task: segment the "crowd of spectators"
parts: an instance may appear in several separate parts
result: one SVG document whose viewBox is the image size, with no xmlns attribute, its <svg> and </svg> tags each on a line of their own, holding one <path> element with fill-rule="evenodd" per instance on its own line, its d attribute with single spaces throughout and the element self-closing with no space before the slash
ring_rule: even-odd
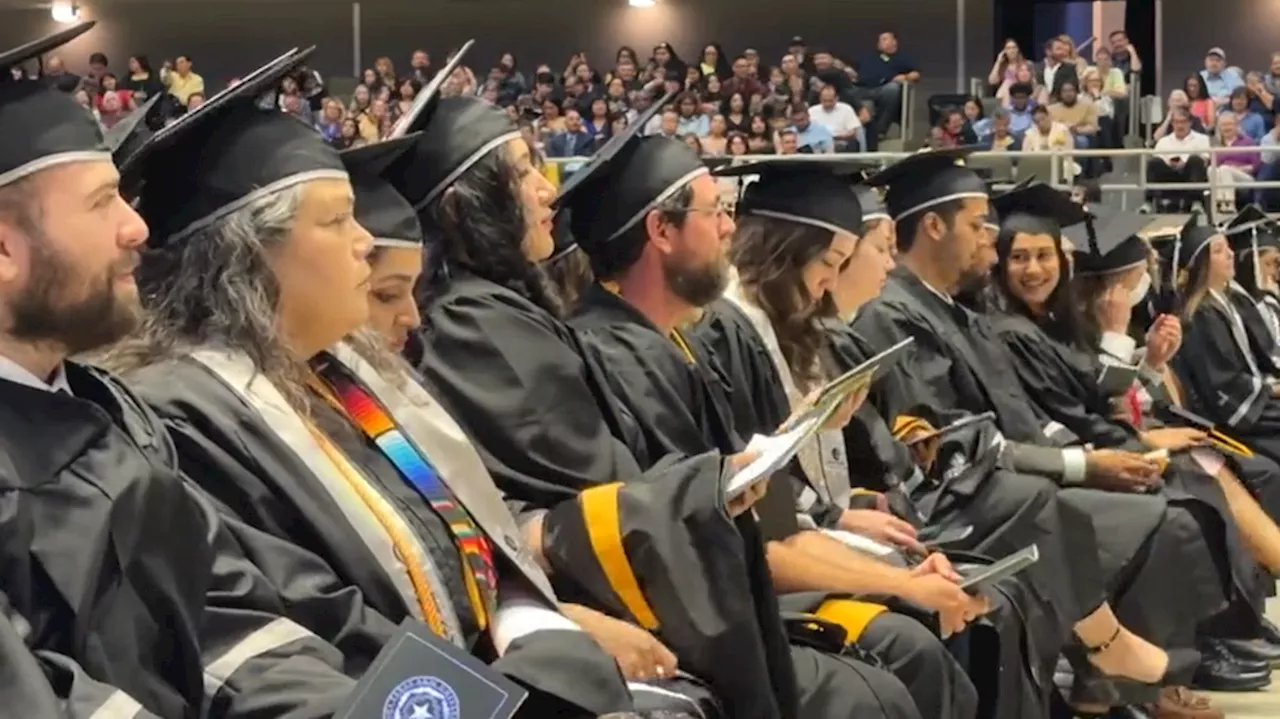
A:
<svg viewBox="0 0 1280 719">
<path fill-rule="evenodd" d="M 657 44 L 644 61 L 632 47 L 620 47 L 608 67 L 575 52 L 561 70 L 545 64 L 526 70 L 512 53 L 502 53 L 486 71 L 473 55 L 446 80 L 444 94 L 476 94 L 505 108 L 520 125 L 540 158 L 581 158 L 589 155 L 661 97 L 675 97 L 642 132 L 681 139 L 707 156 L 875 151 L 880 140 L 899 132 L 904 87 L 920 80 L 918 67 L 892 32 L 882 32 L 873 51 L 844 58 L 795 36 L 774 65 L 750 47 L 730 56 L 718 42 L 706 45 L 696 60 L 684 61 L 668 43 Z M 1123 31 L 1116 30 L 1103 41 L 1091 40 L 1078 47 L 1066 34 L 1045 42 L 1040 61 L 1033 61 L 1014 40 L 1007 41 L 989 70 L 986 95 L 930 98 L 932 123 L 922 144 L 933 147 L 981 145 L 993 151 L 1123 147 L 1132 73 L 1142 71 L 1142 57 Z M 1151 182 L 1205 181 L 1212 170 L 1221 189 L 1215 201 L 1235 202 L 1232 184 L 1249 178 L 1280 180 L 1280 134 L 1275 121 L 1280 93 L 1280 53 L 1275 53 L 1266 71 L 1247 71 L 1228 65 L 1225 50 L 1215 47 L 1206 53 L 1204 70 L 1187 78 L 1168 98 L 1162 122 L 1150 130 L 1150 144 L 1162 152 L 1147 164 Z M 348 98 L 328 94 L 323 77 L 308 68 L 285 80 L 277 101 L 283 110 L 297 114 L 340 148 L 375 142 L 387 135 L 435 70 L 427 50 L 418 49 L 400 70 L 390 57 L 381 57 L 365 70 Z M 160 125 L 203 103 L 207 87 L 189 57 L 179 56 L 154 70 L 145 56 L 132 56 L 117 75 L 104 54 L 94 52 L 83 77 L 70 72 L 59 57 L 48 57 L 40 70 L 46 81 L 74 95 L 108 128 L 156 94 L 164 94 L 152 124 Z M 1065 179 L 1094 177 L 1110 169 L 1110 161 L 1067 158 L 1060 173 Z M 1149 200 L 1163 209 L 1186 209 L 1203 200 L 1203 192 L 1149 192 Z M 1214 169 L 1200 150 L 1216 145 L 1242 148 L 1222 156 Z M 1280 206 L 1280 192 L 1260 192 L 1250 199 Z"/>
</svg>

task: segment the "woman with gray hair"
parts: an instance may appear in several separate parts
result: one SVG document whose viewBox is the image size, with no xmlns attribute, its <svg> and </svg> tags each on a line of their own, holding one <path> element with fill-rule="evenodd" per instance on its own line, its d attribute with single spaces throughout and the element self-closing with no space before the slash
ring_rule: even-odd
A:
<svg viewBox="0 0 1280 719">
<path fill-rule="evenodd" d="M 338 619 L 312 610 L 307 595 L 362 592 L 370 609 L 394 621 L 415 620 L 420 634 L 467 652 L 530 691 L 521 716 L 592 717 L 635 709 L 614 661 L 583 631 L 561 613 L 547 578 L 521 545 L 515 525 L 479 456 L 461 430 L 380 341 L 361 334 L 368 317 L 368 254 L 376 240 L 356 221 L 354 185 L 377 184 L 376 173 L 415 139 L 410 137 L 338 154 L 296 117 L 257 106 L 253 96 L 266 77 L 290 71 L 310 53 L 287 55 L 152 138 L 122 165 L 126 187 L 143 186 L 137 207 L 153 230 L 138 278 L 150 314 L 138 336 L 116 348 L 108 361 L 126 372 L 168 426 L 184 470 L 239 520 L 312 550 L 326 564 L 299 571 L 264 556 L 253 557 L 286 599 L 295 620 L 307 627 L 327 628 Z M 450 661 L 420 658 L 384 664 L 379 676 L 398 671 L 439 677 L 408 677 L 386 696 L 383 715 L 406 716 L 411 707 L 425 707 L 435 715 L 455 715 L 462 694 L 473 712 L 481 707 L 474 680 L 469 696 Z M 367 668 L 368 647 L 345 647 L 347 664 L 354 674 Z M 493 712 L 520 704 L 510 694 L 490 696 Z"/>
</svg>

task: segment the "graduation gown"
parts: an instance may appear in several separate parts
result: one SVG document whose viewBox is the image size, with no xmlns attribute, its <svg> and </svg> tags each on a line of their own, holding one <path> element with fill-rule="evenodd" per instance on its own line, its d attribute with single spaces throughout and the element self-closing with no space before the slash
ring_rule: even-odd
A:
<svg viewBox="0 0 1280 719">
<path fill-rule="evenodd" d="M 980 716 L 1017 717 L 1047 716 L 1053 666 L 1070 630 L 1048 619 L 1054 608 L 1046 602 L 1034 585 L 1019 578 L 1001 582 L 992 593 L 993 610 L 986 618 L 990 625 L 980 624 L 971 629 L 970 672 L 984 699 Z M 696 327 L 698 338 L 714 350 L 715 358 L 723 368 L 736 418 L 747 423 L 745 431 L 767 431 L 789 416 L 790 407 L 776 363 L 752 320 L 736 302 L 723 298 L 709 306 Z M 900 461 L 915 463 L 906 457 L 878 457 L 876 464 L 863 464 L 856 441 L 848 445 L 849 474 L 856 487 L 869 466 L 873 472 Z M 1003 546 L 992 541 L 968 546 L 978 553 L 998 555 L 1015 551 L 1033 540 L 1027 540 L 1020 546 Z M 919 513 L 910 500 L 905 498 L 904 517 Z M 867 402 L 859 412 L 862 417 L 875 409 Z M 896 443 L 892 438 L 880 435 L 879 440 Z M 849 424 L 859 425 L 857 417 Z M 832 356 L 832 362 L 844 363 Z"/>
<path fill-rule="evenodd" d="M 423 330 L 417 367 L 427 387 L 471 438 L 487 470 L 520 516 L 544 511 L 544 549 L 555 570 L 552 576 L 559 597 L 601 608 L 656 633 L 678 657 L 682 668 L 706 680 L 731 716 L 749 719 L 794 716 L 800 695 L 758 536 L 746 525 L 732 522 L 724 511 L 720 455 L 637 457 L 644 447 L 633 415 L 610 394 L 599 356 L 584 351 L 576 335 L 555 317 L 510 289 L 464 272 L 454 272 L 446 289 L 422 303 Z"/>
<path fill-rule="evenodd" d="M 1054 339 L 1028 317 L 1017 313 L 1000 313 L 991 320 L 1011 356 L 1017 376 L 1027 393 L 1045 413 L 1083 439 L 1099 447 L 1114 447 L 1141 453 L 1147 451 L 1133 427 L 1112 419 L 1109 400 L 1095 382 L 1103 364 L 1097 356 Z M 1164 484 L 1159 493 L 1173 505 L 1188 508 L 1208 542 L 1214 564 L 1218 569 L 1220 591 L 1205 591 L 1199 601 L 1189 604 L 1193 615 L 1214 615 L 1224 596 L 1239 608 L 1226 630 L 1234 629 L 1245 636 L 1253 636 L 1266 594 L 1255 563 L 1242 544 L 1237 527 L 1215 478 L 1207 476 L 1191 456 L 1182 452 L 1171 461 L 1163 477 Z M 1183 585 L 1195 589 L 1212 586 L 1212 575 L 1206 574 L 1204 566 L 1182 565 L 1183 575 L 1199 577 Z"/>
<path fill-rule="evenodd" d="M 1190 408 L 1217 423 L 1254 451 L 1280 462 L 1280 401 L 1272 397 L 1271 378 L 1280 376 L 1280 369 L 1272 362 L 1265 323 L 1248 297 L 1229 290 L 1227 294 L 1209 292 L 1191 317 L 1183 319 L 1183 342 L 1172 363 L 1187 392 Z"/>
<path fill-rule="evenodd" d="M 533 562 L 504 503 L 460 429 L 422 388 L 405 376 L 400 384 L 386 380 L 348 345 L 339 345 L 326 359 L 350 370 L 427 456 L 494 549 L 499 576 L 497 604 L 489 631 L 479 637 L 461 574 L 465 570 L 453 537 L 440 517 L 347 420 L 322 402 L 315 402 L 314 421 L 368 479 L 368 486 L 384 498 L 380 517 L 353 491 L 284 396 L 243 354 L 209 349 L 147 367 L 132 377 L 143 396 L 160 412 L 177 444 L 182 461 L 195 475 L 214 477 L 207 488 L 227 510 L 258 528 L 312 549 L 328 565 L 312 576 L 281 572 L 278 584 L 314 586 L 326 574 L 333 585 L 359 588 L 380 615 L 398 623 L 408 616 L 425 619 L 385 521 L 393 521 L 401 536 L 410 537 L 434 588 L 449 599 L 441 608 L 457 645 L 471 647 L 494 667 L 534 691 L 521 713 L 575 709 L 592 715 L 631 709 L 631 702 L 612 659 L 555 608 L 557 600 L 544 574 Z M 329 617 L 307 615 L 307 623 L 332 621 Z"/>
<path fill-rule="evenodd" d="M 585 345 L 598 351 L 609 370 L 607 378 L 620 401 L 630 403 L 648 444 L 648 456 L 672 453 L 700 453 L 712 448 L 726 454 L 740 451 L 744 443 L 733 424 L 714 361 L 695 338 L 677 330 L 678 341 L 662 333 L 644 315 L 626 301 L 596 283 L 586 291 L 569 324 L 581 333 Z M 976 708 L 974 689 L 955 662 L 925 629 L 909 621 L 884 612 L 880 605 L 857 602 L 851 606 L 859 620 L 841 623 L 857 646 L 882 650 L 880 657 L 908 687 L 923 717 L 972 717 Z M 754 523 L 753 514 L 759 516 L 768 539 L 784 539 L 799 530 L 787 475 L 773 476 L 768 492 L 739 522 Z M 864 684 L 886 694 L 880 701 L 889 701 L 888 685 L 894 680 L 871 666 L 836 663 L 834 658 L 826 658 L 824 672 L 838 675 L 852 670 Z M 782 597 L 783 608 L 801 612 L 821 610 L 827 602 L 847 597 L 810 592 Z M 811 707 L 801 707 L 801 716 L 819 710 L 833 714 L 848 698 L 822 697 Z M 845 694 L 863 691 L 858 685 L 849 681 Z M 814 677 L 800 677 L 801 683 L 813 683 Z"/>
<path fill-rule="evenodd" d="M 1003 435 L 1014 442 L 1004 452 L 1011 466 L 1020 466 L 1011 455 L 1023 445 L 1037 450 L 1054 449 L 1079 440 L 1070 430 L 1047 417 L 1023 391 L 1008 354 L 987 319 L 955 303 L 927 285 L 903 265 L 893 270 L 882 294 L 858 313 L 851 326 L 871 349 L 884 349 L 909 336 L 915 340 L 907 359 L 894 367 L 872 399 L 885 417 L 896 417 L 920 405 L 974 413 L 992 411 Z M 1070 532 L 1054 532 L 1043 542 L 1058 542 L 1055 561 L 1037 565 L 1048 570 L 1047 587 L 1066 583 L 1086 591 L 1077 598 L 1075 621 L 1091 612 L 1097 604 L 1099 583 L 1125 625 L 1151 639 L 1175 635 L 1179 627 L 1186 627 L 1194 612 L 1170 602 L 1151 601 L 1184 565 L 1193 566 L 1210 556 L 1196 523 L 1188 516 L 1171 512 L 1161 496 L 1121 494 L 1068 486 L 1057 494 L 1067 513 L 1076 515 Z M 1080 512 L 1095 529 L 1091 536 L 1079 526 Z M 1183 631 L 1177 642 L 1191 642 L 1190 632 Z"/>
<path fill-rule="evenodd" d="M 210 501 L 182 477 L 173 446 L 159 420 L 117 380 L 104 373 L 69 362 L 64 364 L 71 395 L 0 379 L 0 584 L 10 600 L 9 628 L 15 615 L 31 628 L 23 655 L 10 632 L 0 632 L 0 650 L 18 663 L 6 666 L 5 682 L 27 672 L 16 698 L 46 706 L 52 692 L 72 715 L 191 717 L 222 716 L 329 717 L 355 686 L 338 648 L 286 617 L 286 601 L 246 555 L 287 566 L 310 561 L 303 549 L 220 518 Z M 350 635 L 332 637 L 336 643 L 359 643 L 359 596 L 316 596 L 314 610 L 331 615 L 334 624 L 350 623 Z M 47 688 L 34 683 L 34 662 L 50 680 Z"/>
</svg>

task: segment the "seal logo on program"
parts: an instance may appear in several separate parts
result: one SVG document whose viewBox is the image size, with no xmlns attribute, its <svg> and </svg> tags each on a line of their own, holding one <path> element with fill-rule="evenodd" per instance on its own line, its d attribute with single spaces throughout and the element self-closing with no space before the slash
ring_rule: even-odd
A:
<svg viewBox="0 0 1280 719">
<path fill-rule="evenodd" d="M 461 715 L 459 698 L 452 688 L 442 680 L 431 676 L 416 676 L 400 682 L 391 692 L 384 703 L 382 713 L 382 719 L 460 719 Z"/>
</svg>

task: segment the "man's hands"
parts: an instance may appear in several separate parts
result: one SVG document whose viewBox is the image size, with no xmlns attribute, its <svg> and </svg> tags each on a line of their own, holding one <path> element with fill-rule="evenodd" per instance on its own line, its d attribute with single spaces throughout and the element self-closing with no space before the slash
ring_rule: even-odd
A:
<svg viewBox="0 0 1280 719">
<path fill-rule="evenodd" d="M 917 531 L 911 524 L 887 512 L 867 509 L 851 509 L 843 512 L 838 521 L 838 528 L 864 536 L 882 543 L 898 547 L 919 555 L 924 555 L 927 550 L 917 539 Z"/>
<path fill-rule="evenodd" d="M 1209 440 L 1207 435 L 1203 431 L 1192 428 L 1160 428 L 1147 431 L 1141 435 L 1143 442 L 1153 449 L 1174 452 L 1208 444 Z"/>
<path fill-rule="evenodd" d="M 567 604 L 561 607 L 563 613 L 583 629 L 611 656 L 616 660 L 625 677 L 630 680 L 650 680 L 674 677 L 677 669 L 677 660 L 674 654 L 656 638 L 642 628 L 581 605 Z"/>
<path fill-rule="evenodd" d="M 1101 449 L 1089 452 L 1086 457 L 1088 477 L 1095 486 L 1116 491 L 1143 492 L 1158 481 L 1162 470 L 1161 462 L 1130 452 L 1112 449 Z"/>
<path fill-rule="evenodd" d="M 726 510 L 730 517 L 734 518 L 750 509 L 768 490 L 768 477 L 763 477 L 748 488 L 740 495 L 726 503 Z M 726 458 L 728 476 L 732 477 L 759 457 L 759 451 L 746 450 Z"/>
<path fill-rule="evenodd" d="M 938 612 L 941 636 L 945 638 L 960 631 L 970 622 L 990 611 L 990 603 L 985 597 L 970 595 L 959 587 L 960 576 L 954 569 L 944 555 L 935 553 L 911 571 L 911 577 L 902 592 L 902 598 Z"/>
</svg>

